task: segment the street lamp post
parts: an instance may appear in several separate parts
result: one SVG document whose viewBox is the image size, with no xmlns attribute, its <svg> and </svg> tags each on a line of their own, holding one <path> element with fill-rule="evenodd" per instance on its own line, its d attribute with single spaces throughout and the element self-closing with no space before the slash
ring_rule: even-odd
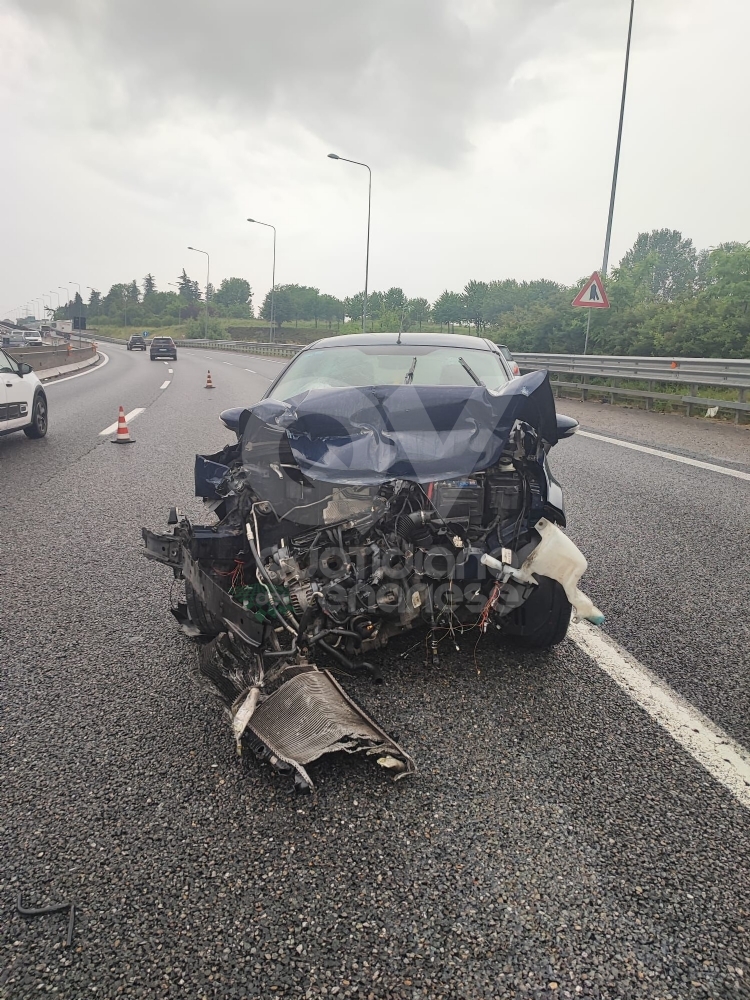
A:
<svg viewBox="0 0 750 1000">
<path fill-rule="evenodd" d="M 371 168 L 365 163 L 348 159 L 335 154 L 331 153 L 327 156 L 332 159 L 363 166 L 368 170 L 369 179 L 368 186 L 368 212 L 367 231 L 366 254 L 365 285 L 364 293 L 362 327 L 364 333 L 366 330 L 368 288 L 369 264 L 370 232 L 371 206 L 371 191 L 372 179 Z"/>
<path fill-rule="evenodd" d="M 266 223 L 250 218 L 246 219 L 250 223 L 262 225 L 273 230 L 273 250 L 272 273 L 271 305 L 270 312 L 270 340 L 272 343 L 275 339 L 275 330 L 274 326 L 275 318 L 275 274 L 276 252 L 276 227 L 271 224 Z"/>
<path fill-rule="evenodd" d="M 188 249 L 192 251 L 201 253 L 207 256 L 207 270 L 206 291 L 205 314 L 205 338 L 208 339 L 208 302 L 209 294 L 210 272 L 210 257 L 208 252 L 189 246 Z"/>
<path fill-rule="evenodd" d="M 628 31 L 619 123 L 610 202 L 602 266 L 602 278 L 607 276 L 613 218 L 621 147 L 627 87 L 630 54 L 633 24 L 635 0 L 631 0 L 629 24 Z"/>
<path fill-rule="evenodd" d="M 70 300 L 69 289 L 65 286 L 58 286 L 58 288 L 65 291 L 66 293 L 66 309 L 68 308 Z"/>
<path fill-rule="evenodd" d="M 71 280 L 71 284 L 77 285 L 78 289 L 78 294 L 81 301 L 81 307 L 82 305 L 81 285 L 77 282 Z M 78 328 L 79 332 L 79 348 L 81 345 L 81 316 L 79 313 L 79 324 Z"/>
<path fill-rule="evenodd" d="M 178 291 L 178 325 L 181 325 L 181 298 Z M 171 282 L 167 282 L 171 287 L 180 288 L 179 284 Z"/>
</svg>

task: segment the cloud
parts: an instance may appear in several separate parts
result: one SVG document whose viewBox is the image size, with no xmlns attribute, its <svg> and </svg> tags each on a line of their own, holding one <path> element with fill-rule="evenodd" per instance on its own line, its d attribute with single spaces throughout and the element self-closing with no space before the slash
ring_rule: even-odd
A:
<svg viewBox="0 0 750 1000">
<path fill-rule="evenodd" d="M 61 96 L 71 87 L 77 95 L 76 107 L 90 127 L 122 134 L 147 125 L 207 112 L 244 124 L 249 132 L 265 127 L 272 120 L 288 120 L 344 153 L 355 149 L 360 157 L 375 156 L 385 145 L 391 162 L 410 160 L 451 166 L 471 147 L 471 127 L 484 120 L 509 120 L 545 96 L 537 75 L 522 72 L 532 56 L 538 65 L 547 47 L 558 56 L 581 30 L 590 30 L 590 12 L 596 10 L 597 42 L 607 41 L 612 15 L 588 0 L 397 0 L 177 0 L 6 0 L 6 6 L 30 30 L 30 37 L 45 39 Z"/>
</svg>

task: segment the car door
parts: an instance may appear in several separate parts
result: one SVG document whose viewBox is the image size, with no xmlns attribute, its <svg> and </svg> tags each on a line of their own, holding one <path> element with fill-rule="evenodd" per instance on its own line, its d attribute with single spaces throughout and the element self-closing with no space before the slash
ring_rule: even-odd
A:
<svg viewBox="0 0 750 1000">
<path fill-rule="evenodd" d="M 9 430 L 22 427 L 29 423 L 33 400 L 34 386 L 29 379 L 25 379 L 19 375 L 17 362 L 4 352 L 0 350 L 0 377 L 5 395 L 4 403 L 5 409 L 5 418 L 2 424 L 2 430 Z"/>
</svg>

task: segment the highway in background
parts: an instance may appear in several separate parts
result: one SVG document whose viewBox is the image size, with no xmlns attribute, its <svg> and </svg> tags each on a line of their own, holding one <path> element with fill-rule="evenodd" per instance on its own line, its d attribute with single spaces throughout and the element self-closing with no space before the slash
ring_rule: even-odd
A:
<svg viewBox="0 0 750 1000">
<path fill-rule="evenodd" d="M 174 503 L 200 518 L 203 506 L 192 497 L 194 454 L 220 449 L 231 437 L 218 420 L 220 409 L 257 400 L 281 365 L 250 355 L 183 350 L 167 365 L 107 344 L 107 366 L 47 387 L 51 427 L 46 440 L 0 439 L 3 520 L 0 727 L 2 750 L 0 996 L 259 997 L 471 998 L 572 996 L 668 998 L 740 996 L 750 980 L 750 831 L 747 808 L 571 639 L 545 656 L 508 650 L 489 636 L 476 648 L 467 636 L 460 654 L 446 649 L 440 667 L 427 669 L 409 636 L 385 653 L 385 685 L 346 681 L 346 687 L 414 755 L 420 774 L 396 785 L 366 760 L 332 758 L 312 765 L 318 795 L 299 799 L 267 767 L 237 758 L 218 704 L 197 678 L 194 647 L 168 613 L 172 575 L 142 558 L 141 524 L 160 529 Z M 571 534 L 590 560 L 583 587 L 608 617 L 603 631 L 739 744 L 750 748 L 748 587 L 750 482 L 580 435 L 554 448 L 552 464 L 566 491 Z M 587 429 L 749 472 L 742 429 L 711 427 L 710 447 L 696 421 L 645 414 L 637 426 L 622 410 L 569 405 Z M 63 917 L 22 920 L 12 911 L 18 891 L 29 906 L 69 898 L 80 908 L 74 949 L 63 949 Z M 135 445 L 114 447 L 101 432 L 115 421 L 120 403 L 131 413 Z M 203 389 L 209 366 L 217 389 Z"/>
</svg>

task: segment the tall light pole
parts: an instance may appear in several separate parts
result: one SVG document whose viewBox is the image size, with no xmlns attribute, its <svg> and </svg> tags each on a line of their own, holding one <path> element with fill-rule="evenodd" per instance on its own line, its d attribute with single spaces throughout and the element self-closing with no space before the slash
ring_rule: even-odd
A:
<svg viewBox="0 0 750 1000">
<path fill-rule="evenodd" d="M 272 343 L 275 338 L 274 326 L 275 316 L 275 274 L 276 252 L 276 227 L 271 224 L 266 223 L 250 218 L 246 219 L 249 223 L 258 224 L 273 229 L 273 251 L 272 274 L 271 304 L 270 313 L 270 339 Z"/>
<path fill-rule="evenodd" d="M 178 291 L 178 325 L 181 325 L 181 297 Z M 179 284 L 171 282 L 167 282 L 171 287 L 180 288 Z"/>
<path fill-rule="evenodd" d="M 626 49 L 626 53 L 623 82 L 620 113 L 611 195 L 602 266 L 602 278 L 607 276 L 613 218 L 620 157 L 626 97 L 634 12 L 635 0 L 631 0 L 629 24 Z"/>
<path fill-rule="evenodd" d="M 81 301 L 81 307 L 82 305 L 81 285 L 77 282 L 71 280 L 70 284 L 76 285 L 78 288 L 78 294 Z M 79 324 L 78 328 L 79 332 L 79 348 L 81 344 L 81 316 L 79 313 Z"/>
<path fill-rule="evenodd" d="M 208 339 L 208 302 L 209 294 L 210 272 L 210 257 L 208 252 L 189 246 L 188 249 L 192 251 L 201 253 L 207 256 L 207 270 L 206 291 L 205 314 L 205 338 Z"/>
<path fill-rule="evenodd" d="M 369 264 L 370 230 L 371 208 L 371 185 L 372 179 L 371 168 L 365 163 L 348 159 L 332 153 L 327 156 L 332 159 L 363 166 L 368 170 L 369 179 L 368 186 L 368 212 L 367 231 L 366 254 L 365 286 L 364 293 L 362 325 L 363 332 L 367 331 L 366 330 L 368 288 Z"/>
<path fill-rule="evenodd" d="M 68 308 L 70 300 L 69 289 L 65 286 L 58 286 L 59 290 L 64 290 L 66 293 L 66 309 Z"/>
</svg>

